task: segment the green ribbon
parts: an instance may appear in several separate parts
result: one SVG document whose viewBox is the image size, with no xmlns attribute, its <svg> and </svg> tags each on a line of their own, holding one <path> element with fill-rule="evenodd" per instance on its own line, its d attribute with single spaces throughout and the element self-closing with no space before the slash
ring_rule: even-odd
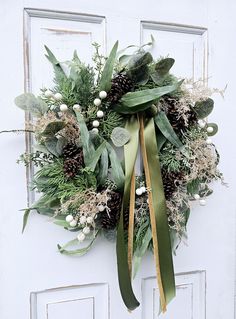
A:
<svg viewBox="0 0 236 319">
<path fill-rule="evenodd" d="M 129 142 L 124 146 L 125 168 L 125 180 L 123 200 L 119 223 L 117 231 L 117 239 L 116 248 L 117 254 L 118 276 L 120 289 L 123 300 L 126 306 L 129 310 L 133 310 L 139 306 L 139 303 L 135 296 L 133 292 L 129 270 L 128 265 L 128 257 L 124 231 L 123 220 L 123 213 L 129 204 L 130 192 L 131 179 L 136 160 L 138 150 L 139 138 L 139 124 L 136 117 L 132 116 L 126 123 L 126 128 L 130 133 L 131 138 Z"/>
<path fill-rule="evenodd" d="M 153 118 L 147 120 L 145 124 L 144 135 L 147 155 L 151 179 L 152 192 L 153 196 L 153 204 L 155 212 L 156 220 L 157 235 L 159 246 L 159 252 L 160 268 L 162 281 L 166 302 L 167 304 L 174 298 L 176 293 L 174 272 L 173 265 L 171 244 L 166 209 L 166 203 L 165 199 L 162 179 L 158 152 L 157 143 L 155 136 L 155 127 L 154 123 Z"/>
<path fill-rule="evenodd" d="M 171 245 L 166 210 L 166 206 L 163 186 L 157 145 L 154 122 L 152 118 L 145 121 L 144 135 L 150 173 L 151 179 L 151 185 L 153 197 L 153 204 L 155 212 L 157 233 L 157 237 L 159 246 L 159 251 L 160 269 L 162 282 L 166 303 L 168 303 L 175 297 L 175 282 L 173 266 Z M 137 156 L 139 141 L 139 123 L 135 115 L 127 121 L 126 128 L 130 133 L 131 137 L 130 141 L 124 146 L 125 168 L 125 182 L 122 208 L 117 233 L 117 259 L 119 284 L 122 297 L 125 304 L 129 310 L 133 310 L 139 306 L 139 304 L 133 292 L 128 265 L 127 246 L 125 240 L 125 236 L 123 222 L 123 213 L 129 204 L 131 179 Z"/>
</svg>

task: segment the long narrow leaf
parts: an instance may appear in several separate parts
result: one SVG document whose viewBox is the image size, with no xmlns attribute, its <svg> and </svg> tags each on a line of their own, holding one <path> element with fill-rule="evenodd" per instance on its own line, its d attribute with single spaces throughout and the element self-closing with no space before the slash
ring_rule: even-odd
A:
<svg viewBox="0 0 236 319">
<path fill-rule="evenodd" d="M 109 143 L 107 141 L 106 145 L 111 164 L 112 172 L 111 172 L 115 183 L 116 183 L 118 189 L 122 189 L 124 184 L 124 180 L 125 178 L 123 170 L 119 159 L 118 159 L 115 151 Z"/>
<path fill-rule="evenodd" d="M 114 65 L 116 57 L 118 46 L 118 40 L 113 47 L 107 60 L 104 67 L 101 77 L 99 87 L 100 91 L 104 90 L 105 91 L 109 91 L 111 87 L 111 81 L 113 70 Z"/>
<path fill-rule="evenodd" d="M 166 115 L 163 111 L 161 111 L 154 117 L 155 123 L 163 135 L 174 145 L 185 155 L 186 155 L 186 151 L 183 144 L 182 143 L 176 134 L 168 119 Z"/>
<path fill-rule="evenodd" d="M 127 93 L 122 97 L 120 101 L 123 106 L 132 108 L 133 107 L 142 104 L 158 99 L 162 96 L 166 94 L 170 93 L 178 89 L 178 88 L 180 84 L 178 83 L 177 83 L 175 84 L 161 87 L 132 92 Z"/>
<path fill-rule="evenodd" d="M 101 156 L 102 153 L 106 146 L 106 142 L 105 141 L 93 152 L 92 156 L 87 163 L 87 167 L 88 167 L 92 170 L 90 171 L 94 171 L 98 161 Z"/>
<path fill-rule="evenodd" d="M 66 248 L 70 246 L 78 244 L 78 242 L 77 238 L 70 241 L 66 244 L 63 246 L 57 245 L 58 249 L 61 254 L 70 255 L 76 255 L 81 256 L 85 254 L 89 251 L 93 244 L 99 232 L 100 231 L 97 231 L 94 237 L 88 245 L 88 246 L 82 248 L 71 250 L 67 250 Z"/>
<path fill-rule="evenodd" d="M 98 174 L 97 178 L 99 185 L 103 185 L 106 181 L 108 174 L 108 152 L 106 148 L 105 148 L 102 153 L 101 155 L 100 162 L 99 174 Z"/>
<path fill-rule="evenodd" d="M 23 218 L 23 222 L 22 233 L 23 233 L 27 224 L 29 215 L 31 211 L 31 208 L 29 208 L 25 209 L 25 210 Z"/>
<path fill-rule="evenodd" d="M 141 247 L 137 248 L 134 253 L 133 264 L 133 277 L 135 277 L 137 273 L 141 263 L 142 258 L 147 250 L 148 248 L 148 246 L 152 238 L 152 233 L 150 228 L 148 228 L 146 233 L 142 241 Z"/>
<path fill-rule="evenodd" d="M 89 132 L 87 128 L 86 124 L 82 115 L 80 112 L 76 112 L 77 121 L 78 121 L 80 129 L 81 139 L 81 140 L 83 144 L 82 147 L 83 145 L 84 160 L 87 167 L 90 163 L 90 161 L 95 150 L 90 138 Z"/>
</svg>

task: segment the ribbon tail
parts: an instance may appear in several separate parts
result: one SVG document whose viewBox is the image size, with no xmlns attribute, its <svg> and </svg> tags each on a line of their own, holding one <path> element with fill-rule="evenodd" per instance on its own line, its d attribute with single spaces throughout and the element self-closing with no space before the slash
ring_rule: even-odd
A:
<svg viewBox="0 0 236 319">
<path fill-rule="evenodd" d="M 132 278 L 132 266 L 133 252 L 133 248 L 134 230 L 134 223 L 135 205 L 135 170 L 133 170 L 132 178 L 131 178 L 130 197 L 129 218 L 128 235 L 128 264 L 129 268 L 130 278 Z"/>
<path fill-rule="evenodd" d="M 134 294 L 131 283 L 130 268 L 128 261 L 128 255 L 125 240 L 124 228 L 123 221 L 123 213 L 129 204 L 131 184 L 133 185 L 132 178 L 134 174 L 134 168 L 136 160 L 138 150 L 139 136 L 139 124 L 136 117 L 134 116 L 127 121 L 126 128 L 130 133 L 131 137 L 130 141 L 124 146 L 125 166 L 125 182 L 123 200 L 121 212 L 117 232 L 117 245 L 116 243 L 117 256 L 118 276 L 121 295 L 126 306 L 129 310 L 133 310 L 139 306 L 139 303 Z"/>
<path fill-rule="evenodd" d="M 157 278 L 160 296 L 161 311 L 165 313 L 167 304 L 175 297 L 175 282 L 173 266 L 171 245 L 167 218 L 164 193 L 161 175 L 160 165 L 158 155 L 157 143 L 155 138 L 155 128 L 153 119 L 148 120 L 144 127 L 144 120 L 142 115 L 139 116 L 140 124 L 140 141 L 147 187 L 149 191 L 148 194 L 151 226 L 152 230 L 152 236 L 154 252 L 154 256 L 156 267 Z"/>
</svg>

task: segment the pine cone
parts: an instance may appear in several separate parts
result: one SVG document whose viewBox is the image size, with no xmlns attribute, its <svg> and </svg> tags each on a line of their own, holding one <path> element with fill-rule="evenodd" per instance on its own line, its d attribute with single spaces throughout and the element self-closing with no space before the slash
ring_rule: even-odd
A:
<svg viewBox="0 0 236 319">
<path fill-rule="evenodd" d="M 111 88 L 109 92 L 108 93 L 108 99 L 111 103 L 115 103 L 126 93 L 132 90 L 132 89 L 134 85 L 133 81 L 126 75 L 120 73 L 112 79 Z"/>
<path fill-rule="evenodd" d="M 165 196 L 166 200 L 170 200 L 173 194 L 176 190 L 177 188 L 180 184 L 184 177 L 184 174 L 181 172 L 169 172 L 163 171 L 162 174 L 163 184 Z"/>
<path fill-rule="evenodd" d="M 192 108 L 184 114 L 187 121 L 183 118 L 179 112 L 178 103 L 176 103 L 176 99 L 167 96 L 164 98 L 164 102 L 167 106 L 166 113 L 169 120 L 173 128 L 176 132 L 185 131 L 188 127 L 193 125 L 197 123 L 197 118 L 196 114 Z"/>
<path fill-rule="evenodd" d="M 102 228 L 105 229 L 109 230 L 114 229 L 117 225 L 119 219 L 121 206 L 122 198 L 120 193 L 112 191 L 109 195 L 110 195 L 110 199 L 108 200 L 107 205 L 110 209 L 109 213 L 105 211 L 102 213 L 101 220 Z"/>
<path fill-rule="evenodd" d="M 78 148 L 75 144 L 69 143 L 63 147 L 62 155 L 64 159 L 64 168 L 63 166 L 65 176 L 68 178 L 72 178 L 75 177 L 81 167 L 83 167 L 84 163 L 84 160 L 82 148 Z"/>
<path fill-rule="evenodd" d="M 63 147 L 62 154 L 62 156 L 66 159 L 71 158 L 75 158 L 77 154 L 79 149 L 76 145 L 77 144 L 69 143 L 67 144 Z"/>
<path fill-rule="evenodd" d="M 63 166 L 64 174 L 67 178 L 71 178 L 75 177 L 79 170 L 81 166 L 80 166 L 79 162 L 75 159 L 71 158 L 72 159 L 66 159 Z"/>
</svg>

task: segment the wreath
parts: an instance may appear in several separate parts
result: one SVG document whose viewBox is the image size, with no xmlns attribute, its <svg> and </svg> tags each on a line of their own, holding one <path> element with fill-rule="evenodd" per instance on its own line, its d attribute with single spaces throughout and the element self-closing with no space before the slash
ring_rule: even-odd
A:
<svg viewBox="0 0 236 319">
<path fill-rule="evenodd" d="M 208 122 L 207 117 L 213 110 L 214 102 L 210 97 L 213 93 L 222 91 L 207 88 L 203 81 L 180 80 L 169 72 L 175 61 L 168 56 L 155 60 L 148 49 L 152 42 L 140 47 L 132 46 L 120 51 L 116 42 L 107 58 L 101 55 L 98 44 L 94 44 L 93 67 L 82 62 L 75 51 L 71 61 L 59 62 L 52 52 L 46 47 L 46 56 L 53 66 L 55 76 L 53 88 L 43 88 L 38 98 L 29 92 L 16 97 L 15 102 L 18 107 L 32 114 L 33 119 L 25 129 L 34 135 L 33 152 L 20 155 L 19 161 L 27 165 L 33 164 L 36 168 L 32 182 L 32 188 L 40 194 L 40 198 L 30 207 L 25 209 L 23 227 L 24 231 L 30 211 L 35 211 L 40 214 L 50 216 L 53 222 L 68 231 L 76 232 L 76 238 L 65 245 L 57 245 L 60 253 L 68 255 L 82 255 L 88 252 L 100 233 L 108 239 L 116 241 L 119 284 L 122 297 L 127 308 L 131 310 L 135 309 L 139 304 L 132 290 L 131 279 L 137 272 L 142 258 L 147 250 L 151 250 L 154 255 L 160 298 L 161 309 L 164 313 L 167 303 L 175 296 L 175 285 L 172 255 L 182 238 L 186 237 L 186 225 L 189 217 L 191 203 L 195 201 L 204 206 L 206 202 L 206 197 L 213 192 L 209 185 L 213 180 L 222 179 L 222 174 L 218 171 L 219 156 L 211 137 L 217 133 L 217 124 Z M 138 157 L 139 166 L 135 165 Z M 125 50 L 133 50 L 129 54 Z"/>
</svg>

